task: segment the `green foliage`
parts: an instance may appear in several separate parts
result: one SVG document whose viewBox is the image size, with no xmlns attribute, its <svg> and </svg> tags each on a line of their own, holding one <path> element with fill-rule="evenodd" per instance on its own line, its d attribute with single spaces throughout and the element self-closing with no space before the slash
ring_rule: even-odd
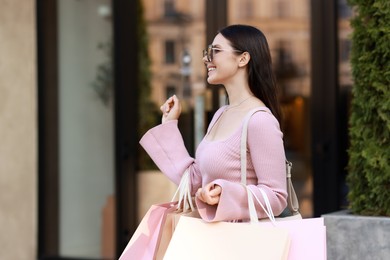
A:
<svg viewBox="0 0 390 260">
<path fill-rule="evenodd" d="M 150 67 L 151 63 L 148 51 L 148 37 L 146 25 L 144 18 L 143 5 L 141 0 L 138 0 L 137 25 L 138 23 L 138 60 L 139 64 L 138 71 L 138 116 L 139 120 L 138 123 L 138 139 L 149 129 L 157 124 L 159 115 L 157 106 L 152 101 L 150 97 L 151 93 L 151 76 Z M 142 148 L 140 146 L 138 156 L 139 160 L 138 163 L 140 170 L 157 169 L 154 163 Z"/>
<path fill-rule="evenodd" d="M 349 4 L 353 7 L 356 14 L 350 22 L 353 28 L 351 57 L 352 71 L 354 82 L 349 134 L 350 140 L 349 157 L 347 182 L 350 190 L 348 196 L 350 203 L 350 207 L 353 213 L 364 215 L 373 215 L 390 216 L 390 133 L 390 0 L 349 0 Z"/>
</svg>

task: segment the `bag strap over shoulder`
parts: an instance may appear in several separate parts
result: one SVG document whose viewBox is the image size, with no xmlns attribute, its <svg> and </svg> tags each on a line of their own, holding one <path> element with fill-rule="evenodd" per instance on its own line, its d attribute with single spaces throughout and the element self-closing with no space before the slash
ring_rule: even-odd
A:
<svg viewBox="0 0 390 260">
<path fill-rule="evenodd" d="M 241 183 L 246 186 L 247 174 L 247 131 L 249 123 L 249 121 L 253 114 L 260 111 L 264 112 L 268 111 L 263 108 L 259 107 L 252 110 L 248 113 L 244 119 L 243 128 L 242 126 L 241 143 L 240 155 L 241 159 Z"/>
<path fill-rule="evenodd" d="M 242 183 L 245 187 L 247 183 L 247 137 L 249 121 L 253 114 L 257 112 L 269 112 L 264 108 L 260 107 L 252 110 L 248 113 L 244 119 L 243 128 L 242 126 L 241 143 L 240 155 L 241 157 L 241 185 Z M 286 159 L 286 174 L 288 198 L 287 199 L 289 209 L 293 214 L 298 213 L 299 209 L 299 204 L 298 199 L 293 186 L 291 179 L 291 175 L 292 163 Z"/>
</svg>

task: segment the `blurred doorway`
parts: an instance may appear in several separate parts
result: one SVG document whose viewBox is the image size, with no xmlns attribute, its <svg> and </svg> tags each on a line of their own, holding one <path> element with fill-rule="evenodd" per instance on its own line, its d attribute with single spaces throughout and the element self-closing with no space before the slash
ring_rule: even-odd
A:
<svg viewBox="0 0 390 260">
<path fill-rule="evenodd" d="M 117 259 L 137 225 L 136 214 L 137 205 L 136 194 L 136 141 L 137 131 L 131 124 L 137 121 L 136 92 L 136 72 L 137 62 L 136 25 L 137 3 L 117 0 L 47 0 L 37 2 L 38 61 L 39 147 L 39 232 L 38 259 Z"/>
<path fill-rule="evenodd" d="M 107 257 L 106 249 L 115 248 L 115 217 L 114 138 L 114 113 L 115 101 L 113 97 L 112 50 L 111 0 L 63 0 L 58 2 L 58 27 L 59 47 L 58 51 L 59 83 L 59 183 L 59 255 L 66 257 L 75 257 L 94 258 Z"/>
</svg>

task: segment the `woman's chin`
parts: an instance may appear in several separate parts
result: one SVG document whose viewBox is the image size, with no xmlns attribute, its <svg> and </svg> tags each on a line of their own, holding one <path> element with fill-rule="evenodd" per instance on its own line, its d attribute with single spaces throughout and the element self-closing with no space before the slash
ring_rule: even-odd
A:
<svg viewBox="0 0 390 260">
<path fill-rule="evenodd" d="M 213 80 L 213 77 L 209 77 L 208 76 L 207 81 L 210 85 L 217 85 L 221 83 L 217 82 L 214 78 Z"/>
</svg>

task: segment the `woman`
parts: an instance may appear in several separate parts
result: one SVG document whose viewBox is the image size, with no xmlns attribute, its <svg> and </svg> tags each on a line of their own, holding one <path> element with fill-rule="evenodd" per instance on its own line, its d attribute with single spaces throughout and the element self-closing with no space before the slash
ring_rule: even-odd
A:
<svg viewBox="0 0 390 260">
<path fill-rule="evenodd" d="M 249 219 L 246 190 L 240 183 L 241 174 L 240 165 L 240 141 L 243 119 L 248 112 L 256 108 L 261 111 L 254 114 L 249 121 L 247 143 L 248 148 L 247 161 L 247 183 L 260 200 L 262 197 L 259 188 L 266 192 L 275 216 L 279 215 L 285 208 L 287 204 L 285 158 L 283 142 L 279 124 L 280 120 L 280 109 L 277 100 L 276 86 L 272 69 L 270 53 L 266 38 L 261 31 L 251 26 L 243 25 L 232 25 L 221 30 L 215 37 L 213 42 L 203 53 L 203 60 L 208 72 L 207 82 L 213 85 L 222 84 L 226 89 L 229 100 L 229 105 L 221 107 L 214 115 L 204 138 L 198 147 L 194 159 L 189 155 L 186 149 L 181 135 L 177 125 L 181 109 L 178 98 L 174 96 L 168 99 L 161 107 L 162 113 L 162 124 L 150 129 L 142 138 L 140 143 L 148 153 L 163 173 L 171 179 L 174 183 L 178 184 L 185 169 L 190 168 L 192 190 L 199 213 L 204 220 L 209 222 L 218 221 L 244 220 Z M 258 204 L 257 212 L 260 219 L 267 216 Z"/>
</svg>

